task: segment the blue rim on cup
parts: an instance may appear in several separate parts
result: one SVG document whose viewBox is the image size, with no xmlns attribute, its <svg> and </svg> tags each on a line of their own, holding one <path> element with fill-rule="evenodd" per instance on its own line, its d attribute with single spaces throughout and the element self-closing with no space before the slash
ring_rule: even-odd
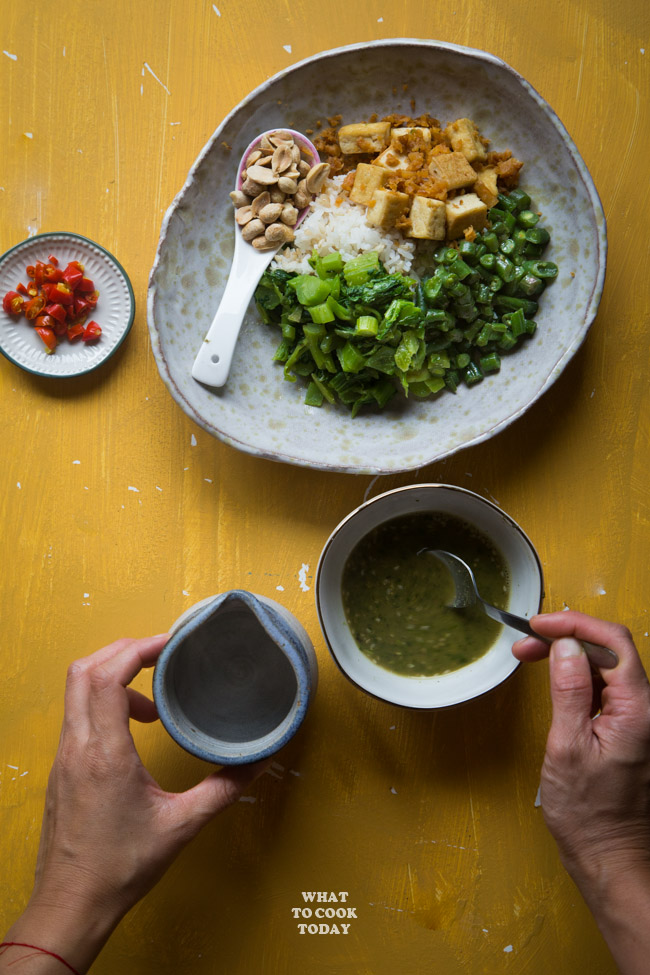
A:
<svg viewBox="0 0 650 975">
<path fill-rule="evenodd" d="M 201 601 L 181 616 L 171 630 L 172 635 L 157 661 L 153 679 L 153 694 L 161 721 L 172 738 L 188 752 L 205 761 L 222 765 L 251 763 L 272 755 L 291 739 L 302 723 L 315 692 L 318 678 L 316 658 L 311 641 L 299 621 L 276 601 L 244 590 L 232 590 Z"/>
</svg>

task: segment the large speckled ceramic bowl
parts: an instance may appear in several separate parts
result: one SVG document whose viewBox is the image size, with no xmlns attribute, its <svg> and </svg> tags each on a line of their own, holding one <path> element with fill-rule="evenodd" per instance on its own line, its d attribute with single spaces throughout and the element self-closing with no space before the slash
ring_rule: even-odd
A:
<svg viewBox="0 0 650 975">
<path fill-rule="evenodd" d="M 518 417 L 551 386 L 580 345 L 597 310 L 604 281 L 606 257 L 606 224 L 595 186 L 571 138 L 551 108 L 523 78 L 501 60 L 485 52 L 432 41 L 397 39 L 350 46 L 320 54 L 285 70 L 256 89 L 224 119 L 196 161 L 185 184 L 165 216 L 148 294 L 148 318 L 153 350 L 163 380 L 182 409 L 203 428 L 232 446 L 259 456 L 320 469 L 364 473 L 384 473 L 414 469 L 493 436 Z M 542 211 L 553 241 L 544 256 L 560 265 L 559 277 L 541 298 L 537 334 L 513 355 L 504 357 L 500 373 L 485 378 L 479 385 L 425 401 L 394 402 L 382 413 L 364 413 L 353 419 L 344 408 L 304 406 L 304 389 L 283 380 L 282 369 L 272 362 L 278 332 L 262 325 L 253 305 L 246 316 L 227 385 L 219 391 L 194 381 L 190 368 L 218 305 L 230 267 L 235 231 L 229 192 L 233 188 L 240 154 L 258 132 L 272 127 L 313 128 L 316 120 L 341 113 L 344 122 L 362 121 L 372 113 L 410 112 L 413 98 L 416 113 L 428 112 L 444 123 L 463 116 L 471 117 L 497 150 L 507 148 L 525 162 L 521 184 Z"/>
</svg>

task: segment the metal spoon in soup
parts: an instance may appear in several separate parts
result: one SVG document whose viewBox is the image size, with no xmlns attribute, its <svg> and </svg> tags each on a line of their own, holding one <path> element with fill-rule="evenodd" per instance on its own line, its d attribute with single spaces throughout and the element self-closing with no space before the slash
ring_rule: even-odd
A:
<svg viewBox="0 0 650 975">
<path fill-rule="evenodd" d="M 454 583 L 455 593 L 451 606 L 460 609 L 477 605 L 485 612 L 488 617 L 544 642 L 550 644 L 551 640 L 535 632 L 527 619 L 497 608 L 488 603 L 480 596 L 473 572 L 464 560 L 454 554 L 441 550 L 426 550 L 422 551 L 435 557 L 449 569 Z M 586 641 L 581 641 L 587 657 L 596 668 L 610 669 L 616 667 L 618 660 L 616 653 L 608 648 L 593 644 Z"/>
</svg>

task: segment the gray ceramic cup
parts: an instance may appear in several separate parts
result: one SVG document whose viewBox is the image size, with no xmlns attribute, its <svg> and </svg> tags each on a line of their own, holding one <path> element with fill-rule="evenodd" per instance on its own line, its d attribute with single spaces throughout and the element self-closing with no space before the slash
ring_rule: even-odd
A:
<svg viewBox="0 0 650 975">
<path fill-rule="evenodd" d="M 187 751 L 206 761 L 218 764 L 246 764 L 262 759 L 276 752 L 294 736 L 304 718 L 317 686 L 317 664 L 313 646 L 304 628 L 283 606 L 271 599 L 242 590 L 232 590 L 204 600 L 192 607 L 178 619 L 171 629 L 171 636 L 157 662 L 153 679 L 153 695 L 161 721 L 172 738 Z"/>
</svg>

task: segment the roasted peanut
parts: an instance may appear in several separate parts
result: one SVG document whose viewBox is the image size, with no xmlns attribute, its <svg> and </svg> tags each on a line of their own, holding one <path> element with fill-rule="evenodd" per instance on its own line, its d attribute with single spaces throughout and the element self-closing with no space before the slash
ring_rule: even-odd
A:
<svg viewBox="0 0 650 975">
<path fill-rule="evenodd" d="M 238 225 L 243 226 L 253 219 L 255 215 L 254 214 L 251 206 L 242 206 L 235 211 L 235 219 Z"/>
<path fill-rule="evenodd" d="M 290 167 L 292 163 L 291 152 L 289 146 L 281 145 L 274 151 L 272 159 L 272 171 L 276 173 L 282 173 Z"/>
<path fill-rule="evenodd" d="M 294 240 L 294 233 L 290 228 L 282 224 L 274 223 L 266 228 L 265 235 L 266 239 L 274 244 L 283 244 Z"/>
<path fill-rule="evenodd" d="M 298 216 L 298 209 L 290 204 L 286 204 L 282 207 L 282 211 L 280 215 L 280 219 L 285 225 L 293 227 L 296 224 Z"/>
<path fill-rule="evenodd" d="M 256 218 L 246 224 L 242 229 L 242 237 L 247 241 L 252 241 L 257 236 L 265 232 L 265 224 L 260 220 Z"/>
<path fill-rule="evenodd" d="M 266 188 L 249 178 L 244 180 L 242 186 L 242 190 L 249 198 L 254 198 L 260 194 Z"/>
<path fill-rule="evenodd" d="M 229 194 L 232 201 L 235 207 L 237 208 L 248 205 L 250 202 L 249 197 L 243 192 L 239 190 L 235 190 Z"/>
<path fill-rule="evenodd" d="M 330 169 L 329 163 L 319 163 L 310 170 L 305 179 L 306 190 L 311 194 L 315 194 L 319 193 L 328 174 Z"/>
<path fill-rule="evenodd" d="M 264 191 L 254 198 L 251 204 L 251 207 L 253 215 L 257 216 L 262 208 L 268 205 L 271 201 L 271 197 L 269 191 Z"/>
<path fill-rule="evenodd" d="M 259 218 L 266 224 L 270 224 L 279 219 L 283 209 L 283 205 L 280 203 L 270 203 L 259 211 Z"/>
<path fill-rule="evenodd" d="M 296 181 L 285 176 L 281 176 L 277 181 L 278 188 L 283 192 L 287 194 L 295 194 L 298 188 L 298 184 Z"/>
<path fill-rule="evenodd" d="M 278 181 L 278 177 L 267 167 L 256 164 L 248 168 L 247 177 L 250 179 L 264 187 L 274 184 Z"/>
<path fill-rule="evenodd" d="M 251 243 L 253 247 L 259 250 L 267 250 L 276 247 L 276 245 L 273 241 L 269 241 L 264 235 L 259 235 L 253 239 Z"/>
<path fill-rule="evenodd" d="M 319 193 L 331 167 L 326 163 L 311 164 L 312 153 L 306 146 L 300 147 L 287 130 L 277 130 L 263 137 L 246 158 L 241 189 L 233 191 L 230 196 L 235 208 L 235 219 L 241 230 L 243 238 L 258 250 L 276 248 L 295 239 L 293 228 L 297 223 L 301 210 L 308 206 L 314 194 Z"/>
</svg>

